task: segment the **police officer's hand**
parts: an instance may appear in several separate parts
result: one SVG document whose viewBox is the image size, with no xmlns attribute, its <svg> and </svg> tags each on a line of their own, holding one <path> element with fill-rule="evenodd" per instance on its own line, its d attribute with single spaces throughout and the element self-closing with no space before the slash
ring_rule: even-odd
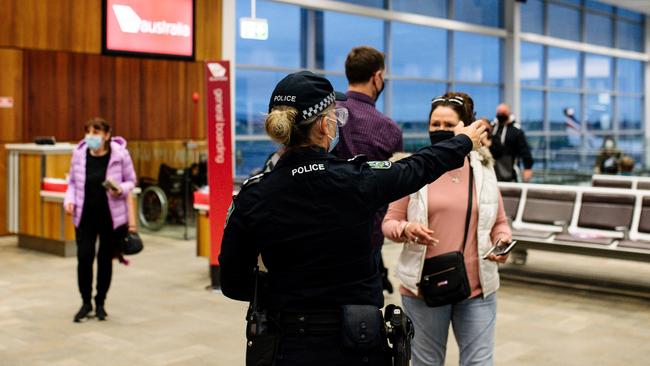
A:
<svg viewBox="0 0 650 366">
<path fill-rule="evenodd" d="M 434 231 L 421 224 L 409 222 L 405 227 L 402 235 L 408 240 L 423 245 L 437 245 L 438 241 L 433 235 Z"/>
<path fill-rule="evenodd" d="M 480 121 L 476 121 L 470 125 L 466 127 L 462 121 L 455 126 L 454 131 L 455 135 L 464 134 L 468 136 L 472 141 L 474 150 L 481 146 L 481 140 L 486 137 L 486 128 Z"/>
</svg>

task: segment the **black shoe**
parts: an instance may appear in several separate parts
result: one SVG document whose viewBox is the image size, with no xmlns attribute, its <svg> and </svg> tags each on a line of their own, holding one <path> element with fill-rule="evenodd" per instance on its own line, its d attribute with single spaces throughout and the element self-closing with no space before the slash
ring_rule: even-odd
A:
<svg viewBox="0 0 650 366">
<path fill-rule="evenodd" d="M 87 318 L 89 314 L 93 309 L 92 310 L 92 305 L 88 303 L 84 303 L 78 312 L 74 317 L 74 322 L 80 322 L 85 318 Z"/>
<path fill-rule="evenodd" d="M 96 306 L 95 315 L 99 321 L 104 321 L 108 315 L 105 310 L 104 306 L 102 305 L 98 305 Z"/>
</svg>

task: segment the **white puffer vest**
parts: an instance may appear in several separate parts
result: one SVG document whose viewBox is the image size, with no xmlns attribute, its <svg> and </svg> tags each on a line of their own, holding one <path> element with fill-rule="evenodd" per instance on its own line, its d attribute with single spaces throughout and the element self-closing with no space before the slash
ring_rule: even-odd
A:
<svg viewBox="0 0 650 366">
<path fill-rule="evenodd" d="M 470 154 L 470 166 L 473 171 L 476 190 L 476 202 L 478 202 L 478 224 L 477 228 L 478 248 L 478 253 L 480 257 L 489 250 L 492 245 L 490 234 L 496 221 L 499 199 L 496 175 L 492 164 L 483 164 L 484 157 L 473 150 Z M 397 265 L 396 274 L 405 288 L 417 294 L 418 290 L 417 284 L 420 280 L 426 253 L 426 246 L 409 242 L 404 244 Z M 407 211 L 407 221 L 417 223 L 428 227 L 428 185 L 410 195 Z M 479 259 L 479 277 L 482 290 L 482 296 L 486 297 L 496 291 L 499 287 L 498 265 L 492 261 Z"/>
</svg>

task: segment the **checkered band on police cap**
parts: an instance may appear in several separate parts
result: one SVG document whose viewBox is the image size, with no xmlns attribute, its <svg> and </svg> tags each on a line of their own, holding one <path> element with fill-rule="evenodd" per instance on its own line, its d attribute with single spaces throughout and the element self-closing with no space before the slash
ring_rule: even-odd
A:
<svg viewBox="0 0 650 366">
<path fill-rule="evenodd" d="M 342 93 L 335 92 L 329 80 L 321 76 L 308 71 L 302 71 L 296 73 L 290 74 L 280 81 L 276 86 L 272 94 L 269 104 L 269 114 L 274 107 L 281 106 L 288 106 L 296 108 L 299 112 L 299 119 L 294 122 L 299 123 L 318 115 L 324 111 L 327 107 L 338 101 L 342 101 L 348 98 Z"/>
</svg>

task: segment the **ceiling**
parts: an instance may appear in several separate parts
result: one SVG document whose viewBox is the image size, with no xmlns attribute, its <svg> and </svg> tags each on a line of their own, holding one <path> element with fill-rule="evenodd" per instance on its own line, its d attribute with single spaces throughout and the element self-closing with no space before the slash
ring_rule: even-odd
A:
<svg viewBox="0 0 650 366">
<path fill-rule="evenodd" d="M 650 15 L 650 0 L 598 0 L 604 3 L 608 3 L 614 5 L 643 13 Z"/>
</svg>

